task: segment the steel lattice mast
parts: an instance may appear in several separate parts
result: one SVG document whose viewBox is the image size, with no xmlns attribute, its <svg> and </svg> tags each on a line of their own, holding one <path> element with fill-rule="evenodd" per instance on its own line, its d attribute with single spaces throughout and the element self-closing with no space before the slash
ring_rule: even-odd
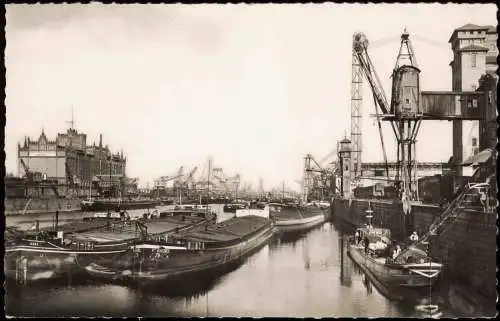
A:
<svg viewBox="0 0 500 321">
<path fill-rule="evenodd" d="M 353 179 L 354 183 L 358 177 L 361 176 L 362 152 L 362 117 L 363 95 L 363 73 L 358 56 L 355 49 L 356 38 L 354 34 L 353 38 L 352 61 L 352 71 L 351 94 L 351 134 L 350 132 L 351 140 L 351 165 L 350 167 L 351 173 L 350 177 Z"/>
</svg>

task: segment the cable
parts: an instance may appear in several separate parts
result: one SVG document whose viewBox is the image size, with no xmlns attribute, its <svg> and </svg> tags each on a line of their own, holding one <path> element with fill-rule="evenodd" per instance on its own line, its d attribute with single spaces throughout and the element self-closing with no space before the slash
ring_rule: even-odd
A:
<svg viewBox="0 0 500 321">
<path fill-rule="evenodd" d="M 401 38 L 400 34 L 396 36 L 394 36 L 380 39 L 370 42 L 369 45 L 370 50 L 380 48 L 389 44 L 391 44 L 395 42 L 399 42 Z"/>
<path fill-rule="evenodd" d="M 426 38 L 415 35 L 412 35 L 412 39 L 432 45 L 438 47 L 442 49 L 446 49 L 447 51 L 450 49 L 449 46 L 439 42 L 434 41 L 430 39 L 426 39 Z"/>
</svg>

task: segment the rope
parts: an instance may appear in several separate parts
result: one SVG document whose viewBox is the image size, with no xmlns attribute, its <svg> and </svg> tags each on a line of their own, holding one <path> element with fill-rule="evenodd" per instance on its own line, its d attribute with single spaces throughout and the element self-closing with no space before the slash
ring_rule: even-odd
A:
<svg viewBox="0 0 500 321">
<path fill-rule="evenodd" d="M 440 48 L 443 49 L 449 50 L 449 49 L 448 45 L 446 45 L 440 42 L 433 41 L 433 40 L 422 37 L 416 35 L 412 35 L 412 38 L 415 40 L 423 42 Z"/>
<path fill-rule="evenodd" d="M 375 49 L 380 48 L 389 44 L 397 42 L 400 42 L 401 36 L 399 35 L 395 36 L 389 37 L 386 38 L 383 38 L 370 42 L 368 46 L 371 49 Z"/>
</svg>

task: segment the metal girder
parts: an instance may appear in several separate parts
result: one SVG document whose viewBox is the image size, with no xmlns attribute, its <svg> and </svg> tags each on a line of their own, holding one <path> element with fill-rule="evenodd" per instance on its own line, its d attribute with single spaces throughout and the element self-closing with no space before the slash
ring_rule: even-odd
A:
<svg viewBox="0 0 500 321">
<path fill-rule="evenodd" d="M 352 173 L 350 177 L 358 177 L 361 171 L 362 153 L 362 117 L 363 95 L 363 77 L 362 70 L 358 56 L 358 55 L 353 47 L 352 56 L 352 71 L 351 94 L 351 149 L 352 147 L 351 156 L 351 164 L 350 168 Z M 355 38 L 353 40 L 354 43 Z"/>
</svg>

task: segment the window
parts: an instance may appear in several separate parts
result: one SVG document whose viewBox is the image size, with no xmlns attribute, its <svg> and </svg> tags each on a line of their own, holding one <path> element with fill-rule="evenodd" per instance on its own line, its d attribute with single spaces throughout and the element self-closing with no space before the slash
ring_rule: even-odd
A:
<svg viewBox="0 0 500 321">
<path fill-rule="evenodd" d="M 472 68 L 476 68 L 477 66 L 477 55 L 476 53 L 472 53 L 471 58 L 471 66 Z"/>
</svg>

